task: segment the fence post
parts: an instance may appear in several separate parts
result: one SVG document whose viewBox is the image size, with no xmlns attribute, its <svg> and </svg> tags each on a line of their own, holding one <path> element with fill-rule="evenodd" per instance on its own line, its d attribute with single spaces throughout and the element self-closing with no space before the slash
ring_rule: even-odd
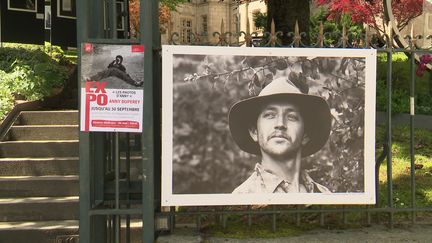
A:
<svg viewBox="0 0 432 243">
<path fill-rule="evenodd" d="M 154 82 L 158 81 L 156 72 L 158 65 L 158 60 L 160 40 L 159 33 L 158 12 L 159 0 L 140 0 L 140 42 L 145 46 L 144 65 L 144 100 L 143 123 L 142 148 L 143 157 L 142 161 L 143 171 L 142 187 L 143 213 L 142 217 L 143 223 L 142 229 L 143 235 L 143 242 L 147 243 L 154 242 L 155 238 L 155 211 L 156 207 L 155 202 L 155 184 L 154 172 L 155 166 L 160 160 L 160 155 L 155 155 L 155 133 L 154 120 L 156 117 L 154 114 L 154 106 L 155 102 L 154 98 L 159 96 L 154 94 Z M 158 136 L 161 134 L 156 134 Z"/>
</svg>

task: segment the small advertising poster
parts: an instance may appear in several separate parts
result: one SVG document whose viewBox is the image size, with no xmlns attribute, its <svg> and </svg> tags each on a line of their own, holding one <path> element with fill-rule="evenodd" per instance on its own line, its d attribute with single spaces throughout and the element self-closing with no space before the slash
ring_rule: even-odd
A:
<svg viewBox="0 0 432 243">
<path fill-rule="evenodd" d="M 138 45 L 113 45 L 85 43 L 82 44 L 81 73 L 81 105 L 80 130 L 86 132 L 142 132 L 143 99 L 144 55 L 144 46 Z"/>
<path fill-rule="evenodd" d="M 372 204 L 376 203 L 375 192 L 375 116 L 376 50 L 366 49 L 280 48 L 207 47 L 192 46 L 162 46 L 163 63 L 162 102 L 162 186 L 161 205 L 166 206 L 307 204 Z"/>
</svg>

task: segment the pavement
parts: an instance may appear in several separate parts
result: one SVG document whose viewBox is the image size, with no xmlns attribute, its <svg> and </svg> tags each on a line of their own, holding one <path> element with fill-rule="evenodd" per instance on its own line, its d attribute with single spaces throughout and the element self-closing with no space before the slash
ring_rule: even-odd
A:
<svg viewBox="0 0 432 243">
<path fill-rule="evenodd" d="M 257 243 L 262 243 L 266 242 L 275 243 L 299 243 L 303 242 L 312 243 L 331 243 L 335 242 L 364 243 L 398 243 L 413 242 L 428 243 L 432 242 L 432 221 L 431 224 L 427 224 L 405 225 L 395 226 L 391 229 L 384 225 L 376 225 L 368 227 L 356 228 L 358 229 L 333 230 L 319 229 L 307 231 L 300 235 L 289 237 L 258 239 L 237 239 L 218 237 L 208 237 L 192 229 L 188 231 L 183 230 L 178 233 L 175 231 L 169 235 L 158 236 L 157 243 L 179 243 L 183 242 L 200 243 L 242 243 L 246 242 Z"/>
</svg>

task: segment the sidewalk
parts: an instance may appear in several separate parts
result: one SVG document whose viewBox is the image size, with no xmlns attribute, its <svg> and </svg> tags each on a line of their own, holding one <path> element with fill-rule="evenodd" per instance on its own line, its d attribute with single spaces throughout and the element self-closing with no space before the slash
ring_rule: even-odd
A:
<svg viewBox="0 0 432 243">
<path fill-rule="evenodd" d="M 222 238 L 208 237 L 201 235 L 192 229 L 188 232 L 182 231 L 181 234 L 174 233 L 170 235 L 160 236 L 157 241 L 159 243 L 179 243 L 183 242 L 202 243 L 241 243 L 245 242 L 260 243 L 268 242 L 277 243 L 296 243 L 307 242 L 326 243 L 341 242 L 358 243 L 362 242 L 373 243 L 391 243 L 395 242 L 399 243 L 406 242 L 416 242 L 427 243 L 432 242 L 432 223 L 427 225 L 413 225 L 395 226 L 392 230 L 383 225 L 377 225 L 357 229 L 335 230 L 327 230 L 323 229 L 313 230 L 306 232 L 302 235 L 298 236 L 269 239 L 238 239 Z"/>
</svg>

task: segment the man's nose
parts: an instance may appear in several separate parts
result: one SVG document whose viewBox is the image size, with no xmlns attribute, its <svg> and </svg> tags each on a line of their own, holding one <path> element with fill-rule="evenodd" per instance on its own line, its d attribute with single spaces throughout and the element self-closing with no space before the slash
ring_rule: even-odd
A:
<svg viewBox="0 0 432 243">
<path fill-rule="evenodd" d="M 283 116 L 279 115 L 276 120 L 275 128 L 277 129 L 286 130 L 287 128 L 285 122 L 285 120 Z"/>
</svg>

